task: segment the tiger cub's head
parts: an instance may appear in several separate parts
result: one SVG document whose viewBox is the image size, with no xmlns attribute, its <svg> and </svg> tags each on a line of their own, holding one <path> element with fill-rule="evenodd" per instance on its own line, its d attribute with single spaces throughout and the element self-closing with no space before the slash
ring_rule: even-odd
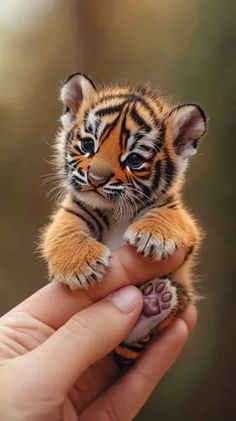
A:
<svg viewBox="0 0 236 421">
<path fill-rule="evenodd" d="M 206 118 L 204 112 L 198 105 L 188 104 L 172 107 L 156 92 L 145 88 L 115 87 L 105 87 L 97 90 L 93 82 L 87 77 L 78 73 L 69 77 L 61 89 L 61 99 L 64 105 L 64 113 L 61 119 L 63 127 L 57 143 L 59 154 L 59 167 L 66 189 L 92 207 L 109 208 L 117 208 L 121 211 L 126 212 L 141 208 L 154 201 L 162 201 L 175 189 L 183 175 L 190 157 L 196 153 L 198 142 L 206 130 Z"/>
</svg>

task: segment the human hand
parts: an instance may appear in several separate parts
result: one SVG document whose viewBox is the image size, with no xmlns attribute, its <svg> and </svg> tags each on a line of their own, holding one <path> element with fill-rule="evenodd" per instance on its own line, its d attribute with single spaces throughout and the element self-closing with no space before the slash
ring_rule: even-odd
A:
<svg viewBox="0 0 236 421">
<path fill-rule="evenodd" d="M 113 254 L 111 265 L 102 283 L 87 290 L 72 292 L 61 284 L 49 284 L 12 310 L 0 319 L 0 419 L 5 421 L 24 420 L 83 420 L 111 421 L 116 420 L 128 421 L 134 418 L 160 379 L 175 361 L 186 341 L 189 331 L 194 327 L 196 319 L 196 309 L 192 306 L 188 307 L 182 316 L 153 343 L 135 365 L 125 374 L 121 376 L 118 368 L 110 355 L 111 351 L 121 342 L 137 321 L 142 307 L 142 296 L 139 290 L 130 284 L 138 285 L 153 278 L 173 271 L 184 261 L 184 250 L 180 249 L 171 257 L 161 262 L 147 264 L 147 259 L 137 255 L 130 247 L 126 246 Z"/>
</svg>

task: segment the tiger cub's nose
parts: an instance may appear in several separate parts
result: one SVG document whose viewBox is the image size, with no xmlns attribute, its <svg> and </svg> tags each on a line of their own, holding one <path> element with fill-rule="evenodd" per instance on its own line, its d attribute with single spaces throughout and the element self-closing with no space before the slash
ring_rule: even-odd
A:
<svg viewBox="0 0 236 421">
<path fill-rule="evenodd" d="M 89 173 L 88 176 L 88 180 L 90 184 L 94 187 L 99 187 L 105 184 L 111 176 L 112 174 L 96 175 L 92 173 Z"/>
</svg>

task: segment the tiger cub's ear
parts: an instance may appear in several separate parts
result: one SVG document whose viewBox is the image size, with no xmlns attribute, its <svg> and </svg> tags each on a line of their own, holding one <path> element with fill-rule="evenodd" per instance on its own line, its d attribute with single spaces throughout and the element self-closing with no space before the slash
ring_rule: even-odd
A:
<svg viewBox="0 0 236 421">
<path fill-rule="evenodd" d="M 197 147 L 199 139 L 205 134 L 206 130 L 206 117 L 204 112 L 200 106 L 193 104 L 185 104 L 177 107 L 172 110 L 169 116 L 170 117 L 173 130 L 173 143 L 175 150 L 176 154 L 180 156 L 183 159 L 188 158 L 194 155 L 197 151 Z"/>
<path fill-rule="evenodd" d="M 74 73 L 65 81 L 63 86 L 61 90 L 60 97 L 65 109 L 64 113 L 61 118 L 62 125 L 66 129 L 70 129 L 76 116 L 76 114 L 83 100 L 89 100 L 93 96 L 96 91 L 96 88 L 92 80 L 88 77 L 82 74 L 78 73 Z"/>
</svg>

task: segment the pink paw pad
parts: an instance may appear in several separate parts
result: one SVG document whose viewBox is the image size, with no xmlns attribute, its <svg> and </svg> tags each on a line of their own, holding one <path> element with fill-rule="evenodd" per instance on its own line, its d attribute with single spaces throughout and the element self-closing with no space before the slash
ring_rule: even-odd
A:
<svg viewBox="0 0 236 421">
<path fill-rule="evenodd" d="M 148 284 L 143 288 L 142 292 L 144 296 L 144 301 L 142 314 L 147 317 L 149 317 L 160 314 L 162 310 L 166 310 L 170 308 L 171 305 L 172 293 L 169 291 L 166 282 L 161 281 L 156 285 L 151 284 L 153 283 Z"/>
</svg>

